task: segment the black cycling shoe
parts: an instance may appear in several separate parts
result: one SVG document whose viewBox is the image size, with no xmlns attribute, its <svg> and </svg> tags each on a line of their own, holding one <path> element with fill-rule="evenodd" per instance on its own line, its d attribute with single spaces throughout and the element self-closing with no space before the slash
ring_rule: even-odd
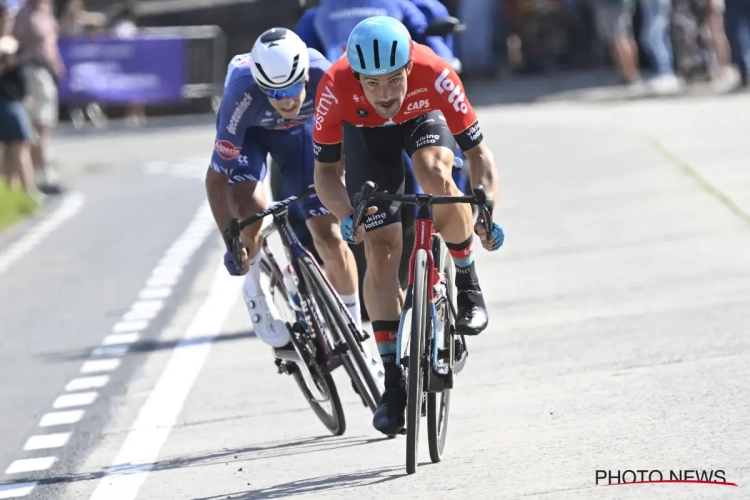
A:
<svg viewBox="0 0 750 500">
<path fill-rule="evenodd" d="M 483 331 L 488 326 L 488 316 L 481 290 L 478 287 L 470 289 L 457 291 L 457 309 L 456 332 L 463 335 L 477 335 Z"/>
<path fill-rule="evenodd" d="M 405 425 L 405 411 L 407 400 L 406 388 L 402 386 L 397 388 L 385 390 L 373 417 L 373 427 L 377 430 L 386 435 L 395 435 L 400 433 L 403 429 Z"/>
</svg>

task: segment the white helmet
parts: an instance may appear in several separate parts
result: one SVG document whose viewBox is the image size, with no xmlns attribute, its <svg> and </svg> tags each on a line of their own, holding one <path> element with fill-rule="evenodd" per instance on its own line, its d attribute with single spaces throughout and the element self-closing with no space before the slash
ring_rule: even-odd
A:
<svg viewBox="0 0 750 500">
<path fill-rule="evenodd" d="M 292 31 L 285 28 L 273 28 L 264 32 L 255 42 L 250 54 L 252 59 L 251 71 L 255 80 L 261 87 L 272 90 L 283 89 L 304 81 L 307 77 L 310 63 L 308 49 L 304 42 Z"/>
</svg>

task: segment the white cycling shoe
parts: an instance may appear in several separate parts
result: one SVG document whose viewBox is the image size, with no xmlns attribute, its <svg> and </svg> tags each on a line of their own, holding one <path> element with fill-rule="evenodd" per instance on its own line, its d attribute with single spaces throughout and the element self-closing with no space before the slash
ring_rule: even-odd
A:
<svg viewBox="0 0 750 500">
<path fill-rule="evenodd" d="M 279 319 L 279 315 L 273 302 L 266 294 L 262 293 L 258 295 L 249 295 L 246 289 L 243 289 L 243 297 L 253 325 L 254 332 L 258 338 L 269 346 L 278 348 L 283 347 L 291 341 L 291 337 L 288 329 L 285 323 Z"/>
</svg>

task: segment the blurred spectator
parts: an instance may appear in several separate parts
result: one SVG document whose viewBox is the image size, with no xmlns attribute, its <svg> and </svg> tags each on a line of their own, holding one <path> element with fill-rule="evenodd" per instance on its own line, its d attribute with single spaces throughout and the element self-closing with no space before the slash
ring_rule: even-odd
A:
<svg viewBox="0 0 750 500">
<path fill-rule="evenodd" d="M 84 28 L 86 17 L 88 13 L 85 4 L 83 0 L 69 0 L 66 5 L 60 18 L 60 37 L 65 38 L 78 37 L 84 35 Z"/>
<path fill-rule="evenodd" d="M 710 0 L 673 0 L 673 34 L 675 57 L 675 64 L 678 74 L 690 82 L 710 80 L 718 67 L 716 55 L 713 46 L 708 25 Z"/>
<path fill-rule="evenodd" d="M 466 31 L 460 34 L 458 42 L 459 58 L 462 62 L 463 72 L 471 76 L 476 75 L 491 76 L 495 73 L 493 49 L 495 41 L 493 37 L 499 11 L 496 0 L 465 0 L 458 3 L 458 17 L 466 26 Z"/>
<path fill-rule="evenodd" d="M 731 47 L 732 58 L 737 64 L 740 72 L 741 80 L 741 86 L 747 89 L 750 85 L 749 81 L 750 55 L 750 1 L 746 0 L 725 0 L 726 7 L 725 12 L 726 33 Z"/>
<path fill-rule="evenodd" d="M 138 33 L 138 29 L 136 23 L 136 15 L 132 8 L 128 6 L 124 6 L 121 10 L 120 14 L 115 19 L 112 29 L 113 36 L 123 39 L 135 37 Z M 141 126 L 146 122 L 145 106 L 140 103 L 130 103 L 126 109 L 126 126 Z"/>
<path fill-rule="evenodd" d="M 708 6 L 708 25 L 711 36 L 712 45 L 717 57 L 718 69 L 723 73 L 728 67 L 731 61 L 731 57 L 729 43 L 725 31 L 724 22 L 725 4 L 725 0 L 710 0 Z"/>
<path fill-rule="evenodd" d="M 623 82 L 627 84 L 633 84 L 640 80 L 638 56 L 638 49 L 632 31 L 632 19 L 635 7 L 634 0 L 594 0 L 597 25 L 600 35 L 609 45 L 612 58 Z"/>
<path fill-rule="evenodd" d="M 86 38 L 95 39 L 106 35 L 106 29 L 107 19 L 104 14 L 97 12 L 87 12 L 85 16 L 82 20 L 83 34 Z M 98 102 L 88 102 L 85 107 L 86 116 L 90 119 L 93 125 L 97 128 L 104 128 L 107 124 L 108 118 Z"/>
<path fill-rule="evenodd" d="M 679 83 L 673 69 L 673 55 L 670 31 L 672 4 L 670 0 L 640 0 L 642 11 L 642 24 L 640 36 L 640 40 L 651 59 L 655 70 L 655 76 L 649 82 L 655 92 L 659 94 L 679 92 Z"/>
<path fill-rule="evenodd" d="M 6 184 L 13 189 L 20 185 L 32 198 L 40 199 L 35 185 L 29 147 L 29 141 L 32 129 L 24 102 L 26 95 L 26 89 L 21 70 L 21 64 L 18 58 L 19 43 L 10 33 L 12 19 L 9 10 L 0 2 L 0 141 L 4 147 L 3 167 Z"/>
<path fill-rule="evenodd" d="M 23 76 L 28 93 L 31 99 L 30 112 L 36 134 L 32 146 L 32 158 L 35 169 L 42 179 L 39 185 L 42 191 L 51 194 L 59 193 L 61 189 L 56 171 L 49 162 L 48 145 L 49 130 L 57 124 L 58 116 L 58 103 L 57 82 L 64 75 L 65 69 L 58 48 L 58 23 L 54 16 L 50 0 L 26 0 L 17 15 L 14 27 L 14 36 L 19 40 Z"/>
</svg>

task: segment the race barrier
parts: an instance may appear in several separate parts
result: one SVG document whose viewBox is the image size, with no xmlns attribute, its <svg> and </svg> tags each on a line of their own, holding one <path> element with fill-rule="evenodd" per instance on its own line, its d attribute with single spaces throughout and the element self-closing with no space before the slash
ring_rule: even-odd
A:
<svg viewBox="0 0 750 500">
<path fill-rule="evenodd" d="M 58 83 L 60 103 L 77 104 L 95 102 L 106 104 L 125 104 L 129 103 L 160 104 L 172 103 L 199 98 L 210 98 L 218 103 L 221 97 L 226 66 L 226 38 L 218 26 L 195 26 L 189 27 L 144 28 L 135 37 L 123 39 L 106 37 L 61 39 L 59 45 L 62 58 L 67 70 L 65 75 Z"/>
</svg>

